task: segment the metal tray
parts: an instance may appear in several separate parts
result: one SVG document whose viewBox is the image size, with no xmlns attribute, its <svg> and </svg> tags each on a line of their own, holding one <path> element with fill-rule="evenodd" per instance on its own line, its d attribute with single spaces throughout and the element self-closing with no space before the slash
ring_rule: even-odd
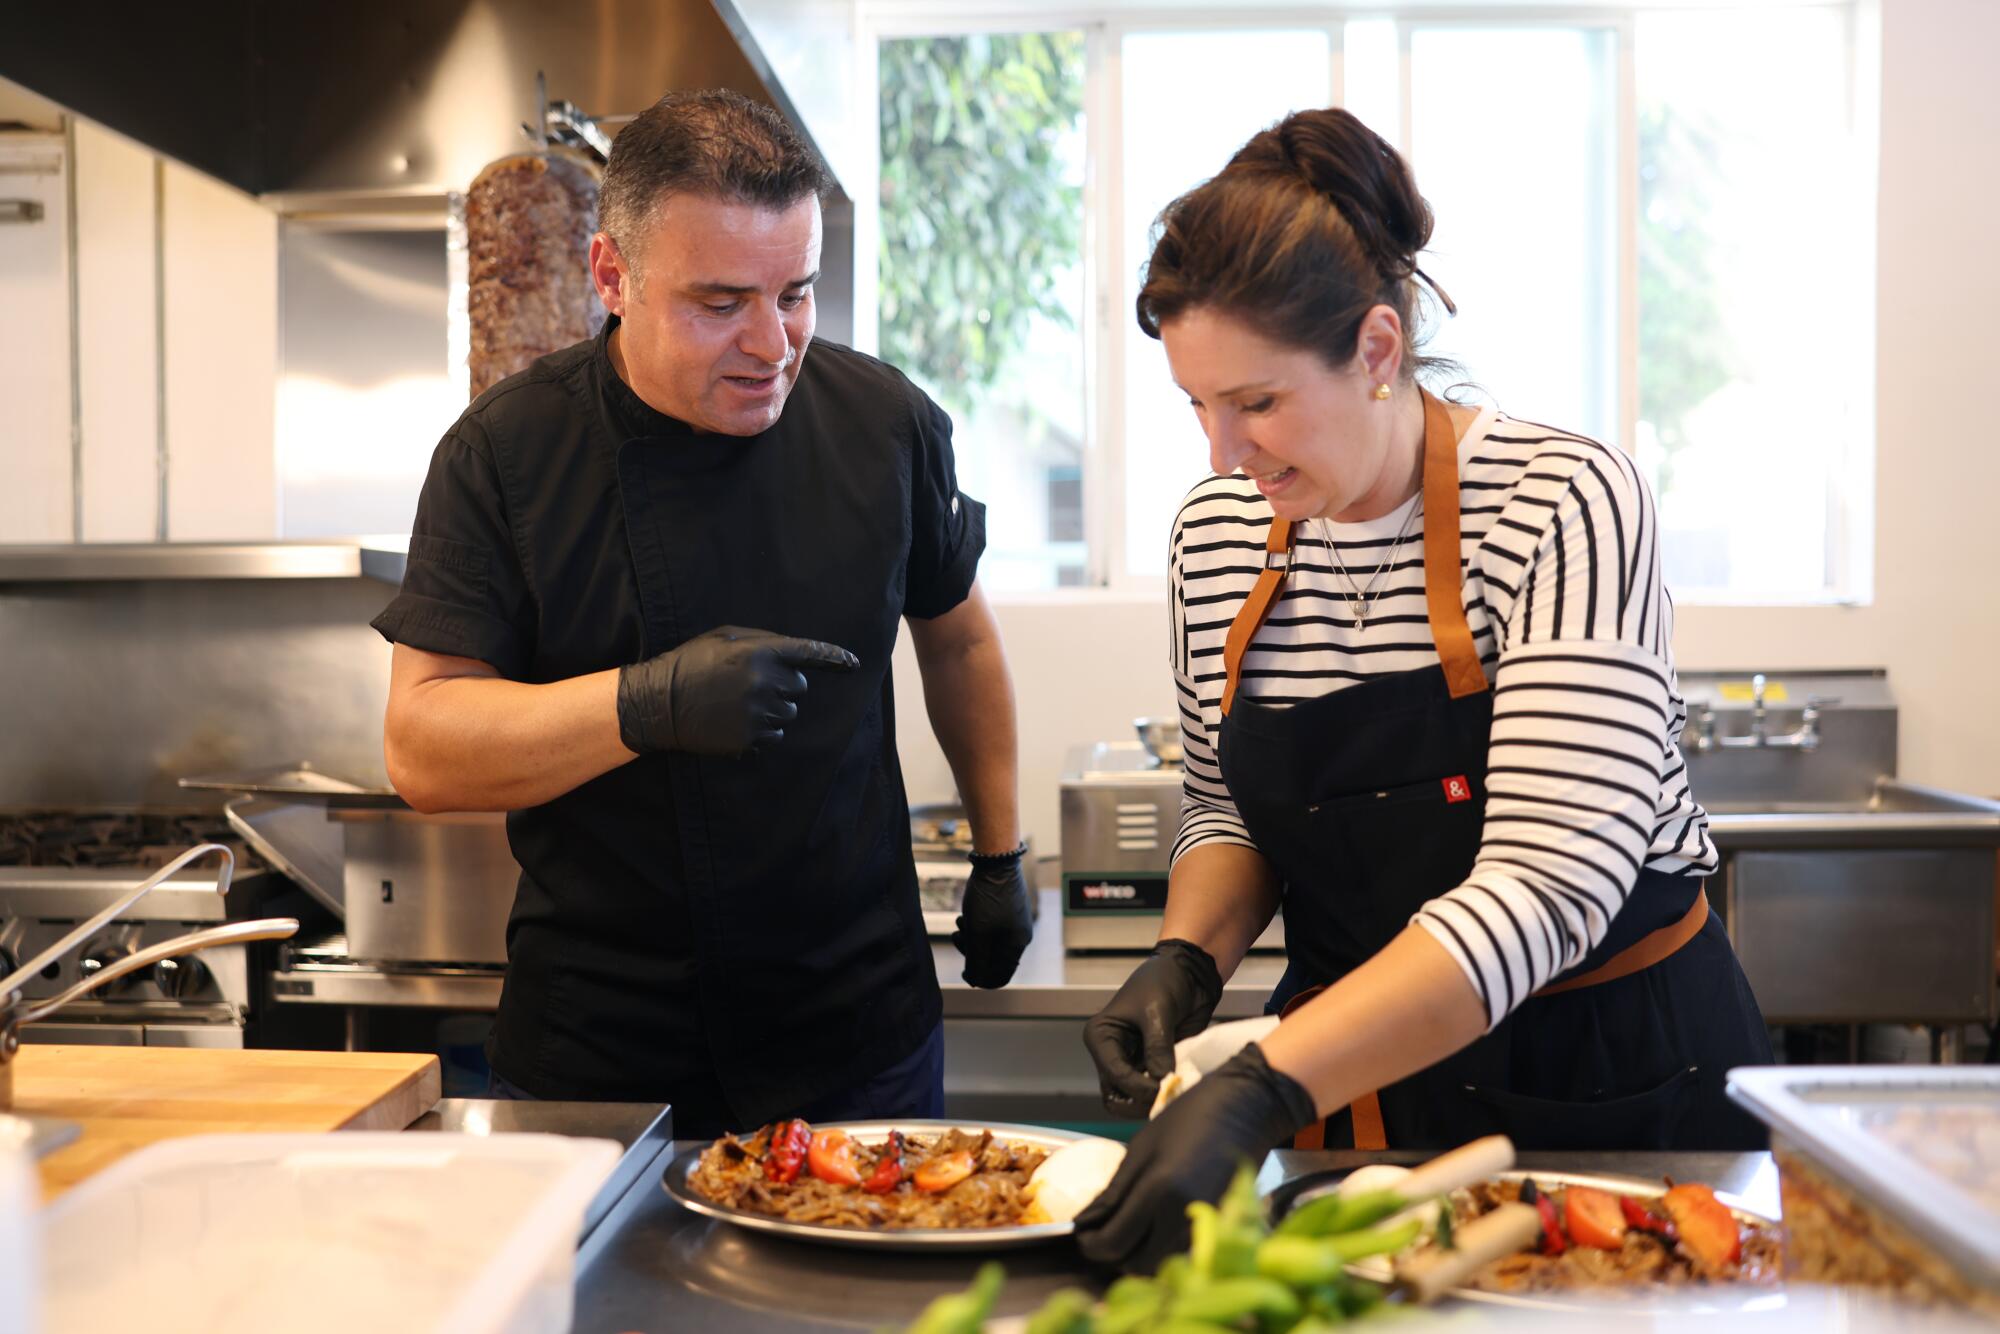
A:
<svg viewBox="0 0 2000 1334">
<path fill-rule="evenodd" d="M 317 804 L 338 809 L 408 809 L 407 803 L 391 789 L 368 786 L 322 772 L 306 761 L 291 765 L 253 771 L 198 775 L 177 780 L 182 789 L 235 792 Z"/>
<path fill-rule="evenodd" d="M 1589 1312 L 1624 1316 L 1730 1314 L 1781 1311 L 1788 1305 L 1784 1286 L 1740 1285 L 1654 1287 L 1658 1300 L 1637 1292 L 1630 1296 L 1610 1297 L 1586 1289 L 1572 1292 L 1520 1294 L 1500 1293 L 1463 1286 L 1449 1290 L 1453 1299 L 1477 1304 L 1543 1311 Z M 1665 1183 L 1640 1177 L 1608 1174 L 1513 1170 L 1495 1174 L 1494 1180 L 1520 1181 L 1531 1178 L 1541 1187 L 1583 1186 L 1648 1199 L 1665 1194 Z M 1281 1216 L 1315 1197 L 1335 1189 L 1348 1172 L 1307 1176 L 1286 1184 L 1271 1196 L 1274 1216 Z M 1392 1257 L 1367 1258 L 1348 1267 L 1355 1276 L 1386 1284 L 1392 1279 Z M 1721 1191 L 1715 1195 L 1740 1221 L 1776 1226 L 1780 1221 L 1744 1207 L 1741 1198 Z"/>
<path fill-rule="evenodd" d="M 708 1145 L 704 1144 L 682 1151 L 666 1169 L 661 1183 L 667 1192 L 689 1210 L 750 1230 L 820 1244 L 886 1251 L 989 1251 L 1030 1247 L 1068 1236 L 1074 1231 L 1072 1222 L 1034 1224 L 1000 1228 L 875 1230 L 793 1222 L 715 1204 L 694 1192 L 688 1180 Z M 919 1119 L 831 1122 L 815 1124 L 814 1130 L 841 1129 L 863 1143 L 880 1142 L 892 1130 L 933 1134 L 955 1129 L 975 1134 L 989 1130 L 996 1138 L 1018 1141 L 1050 1150 L 1095 1137 L 1046 1127 L 1009 1123 Z"/>
</svg>

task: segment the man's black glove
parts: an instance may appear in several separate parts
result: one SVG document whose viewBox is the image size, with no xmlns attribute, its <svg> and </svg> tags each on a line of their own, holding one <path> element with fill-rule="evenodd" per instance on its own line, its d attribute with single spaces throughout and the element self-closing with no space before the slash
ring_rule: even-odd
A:
<svg viewBox="0 0 2000 1334">
<path fill-rule="evenodd" d="M 1222 981 L 1213 958 L 1200 947 L 1183 939 L 1161 940 L 1104 1007 L 1085 1024 L 1084 1042 L 1098 1070 L 1104 1104 L 1113 1114 L 1136 1119 L 1148 1115 L 1161 1081 L 1174 1069 L 1174 1042 L 1205 1030 L 1222 995 Z"/>
<path fill-rule="evenodd" d="M 859 660 L 846 650 L 830 644 L 737 627 L 719 627 L 645 661 L 621 668 L 617 693 L 617 711 L 621 742 L 637 754 L 671 751 L 720 756 L 736 756 L 782 740 L 785 725 L 794 719 L 808 684 L 803 669 L 853 670 Z"/>
<path fill-rule="evenodd" d="M 1189 1237 L 1188 1203 L 1217 1200 L 1241 1163 L 1261 1164 L 1267 1151 L 1285 1144 L 1317 1115 L 1313 1099 L 1301 1084 L 1269 1067 L 1259 1046 L 1252 1044 L 1198 1082 L 1137 1133 L 1111 1183 L 1074 1220 L 1079 1251 L 1090 1261 L 1150 1274 L 1164 1258 L 1184 1248 Z"/>
<path fill-rule="evenodd" d="M 962 975 L 967 984 L 980 988 L 1000 988 L 1008 984 L 1034 932 L 1029 892 L 1022 867 L 1022 853 L 977 857 L 968 877 L 952 941 L 966 960 Z"/>
</svg>

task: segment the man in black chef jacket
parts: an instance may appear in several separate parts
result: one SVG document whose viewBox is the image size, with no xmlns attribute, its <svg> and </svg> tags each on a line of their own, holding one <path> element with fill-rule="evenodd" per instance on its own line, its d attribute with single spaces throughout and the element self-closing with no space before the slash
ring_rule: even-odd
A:
<svg viewBox="0 0 2000 1334">
<path fill-rule="evenodd" d="M 478 398 L 438 444 L 417 510 L 402 591 L 373 624 L 395 644 L 384 749 L 395 788 L 420 811 L 504 809 L 521 877 L 508 931 L 510 962 L 490 1051 L 498 1093 L 548 1098 L 671 1101 L 679 1134 L 702 1137 L 791 1115 L 822 1119 L 941 1115 L 941 1000 L 918 902 L 895 734 L 890 659 L 900 620 L 909 624 L 931 720 L 967 805 L 976 845 L 957 941 L 971 985 L 1004 986 L 1031 934 L 1017 819 L 1014 709 L 996 625 L 974 576 L 984 542 L 983 506 L 956 491 L 948 416 L 892 367 L 813 336 L 823 168 L 780 116 L 734 93 L 671 94 L 620 132 L 606 172 L 591 275 L 611 317 L 599 337 L 545 357 Z"/>
</svg>

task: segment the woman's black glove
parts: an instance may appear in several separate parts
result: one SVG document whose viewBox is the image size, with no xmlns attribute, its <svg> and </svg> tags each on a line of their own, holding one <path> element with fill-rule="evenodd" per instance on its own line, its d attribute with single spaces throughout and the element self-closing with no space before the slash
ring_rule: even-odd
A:
<svg viewBox="0 0 2000 1334">
<path fill-rule="evenodd" d="M 952 940 L 966 961 L 962 976 L 970 987 L 997 988 L 1007 985 L 1034 933 L 1029 889 L 1022 868 L 1023 850 L 975 858 L 966 885 Z"/>
<path fill-rule="evenodd" d="M 1097 1068 L 1105 1107 L 1115 1115 L 1137 1119 L 1148 1115 L 1161 1081 L 1174 1069 L 1174 1042 L 1205 1030 L 1222 995 L 1222 980 L 1213 958 L 1200 947 L 1183 939 L 1161 940 L 1104 1007 L 1085 1024 L 1084 1043 Z"/>
<path fill-rule="evenodd" d="M 798 701 L 808 690 L 803 668 L 849 671 L 859 665 L 856 656 L 832 644 L 728 626 L 711 630 L 651 659 L 621 668 L 617 692 L 617 712 L 621 742 L 637 754 L 667 751 L 734 757 L 782 740 L 785 726 L 798 715 Z"/>
<path fill-rule="evenodd" d="M 1185 1207 L 1195 1200 L 1216 1201 L 1242 1162 L 1261 1163 L 1268 1150 L 1285 1144 L 1317 1115 L 1313 1098 L 1302 1085 L 1270 1067 L 1257 1044 L 1250 1044 L 1175 1100 L 1133 1138 L 1124 1161 L 1106 1189 L 1074 1219 L 1079 1250 L 1088 1260 L 1150 1274 L 1165 1257 L 1185 1247 L 1190 1229 Z"/>
</svg>

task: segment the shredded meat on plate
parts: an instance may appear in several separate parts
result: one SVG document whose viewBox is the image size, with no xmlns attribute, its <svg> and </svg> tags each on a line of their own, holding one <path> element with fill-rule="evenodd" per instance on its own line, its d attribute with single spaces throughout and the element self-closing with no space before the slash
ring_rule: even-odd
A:
<svg viewBox="0 0 2000 1334">
<path fill-rule="evenodd" d="M 768 1126 L 745 1141 L 727 1134 L 705 1150 L 688 1183 L 694 1192 L 715 1204 L 797 1223 L 872 1229 L 992 1228 L 1020 1225 L 1030 1202 L 1023 1188 L 1047 1154 L 1042 1148 L 997 1139 L 989 1132 L 948 1131 L 940 1135 L 906 1134 L 904 1156 L 912 1170 L 933 1156 L 969 1150 L 976 1166 L 971 1174 L 945 1190 L 934 1193 L 922 1191 L 907 1177 L 885 1194 L 868 1193 L 857 1186 L 822 1181 L 805 1169 L 789 1183 L 769 1179 L 764 1168 L 771 1130 Z M 874 1172 L 884 1148 L 881 1142 L 854 1141 L 855 1163 L 864 1182 Z"/>
<path fill-rule="evenodd" d="M 1722 1269 L 1712 1268 L 1680 1244 L 1635 1228 L 1626 1232 L 1621 1249 L 1614 1251 L 1573 1244 L 1556 1256 L 1524 1251 L 1491 1263 L 1472 1277 L 1470 1286 L 1479 1290 L 1513 1294 L 1549 1293 L 1583 1289 L 1622 1289 L 1635 1293 L 1669 1287 L 1724 1283 L 1741 1283 L 1768 1286 L 1781 1283 L 1783 1235 L 1778 1226 L 1737 1217 L 1742 1253 L 1737 1263 Z M 1515 1181 L 1490 1181 L 1453 1193 L 1454 1219 L 1461 1224 L 1520 1198 L 1521 1184 Z M 1549 1180 L 1544 1187 L 1560 1201 L 1563 1192 L 1559 1182 Z"/>
</svg>

